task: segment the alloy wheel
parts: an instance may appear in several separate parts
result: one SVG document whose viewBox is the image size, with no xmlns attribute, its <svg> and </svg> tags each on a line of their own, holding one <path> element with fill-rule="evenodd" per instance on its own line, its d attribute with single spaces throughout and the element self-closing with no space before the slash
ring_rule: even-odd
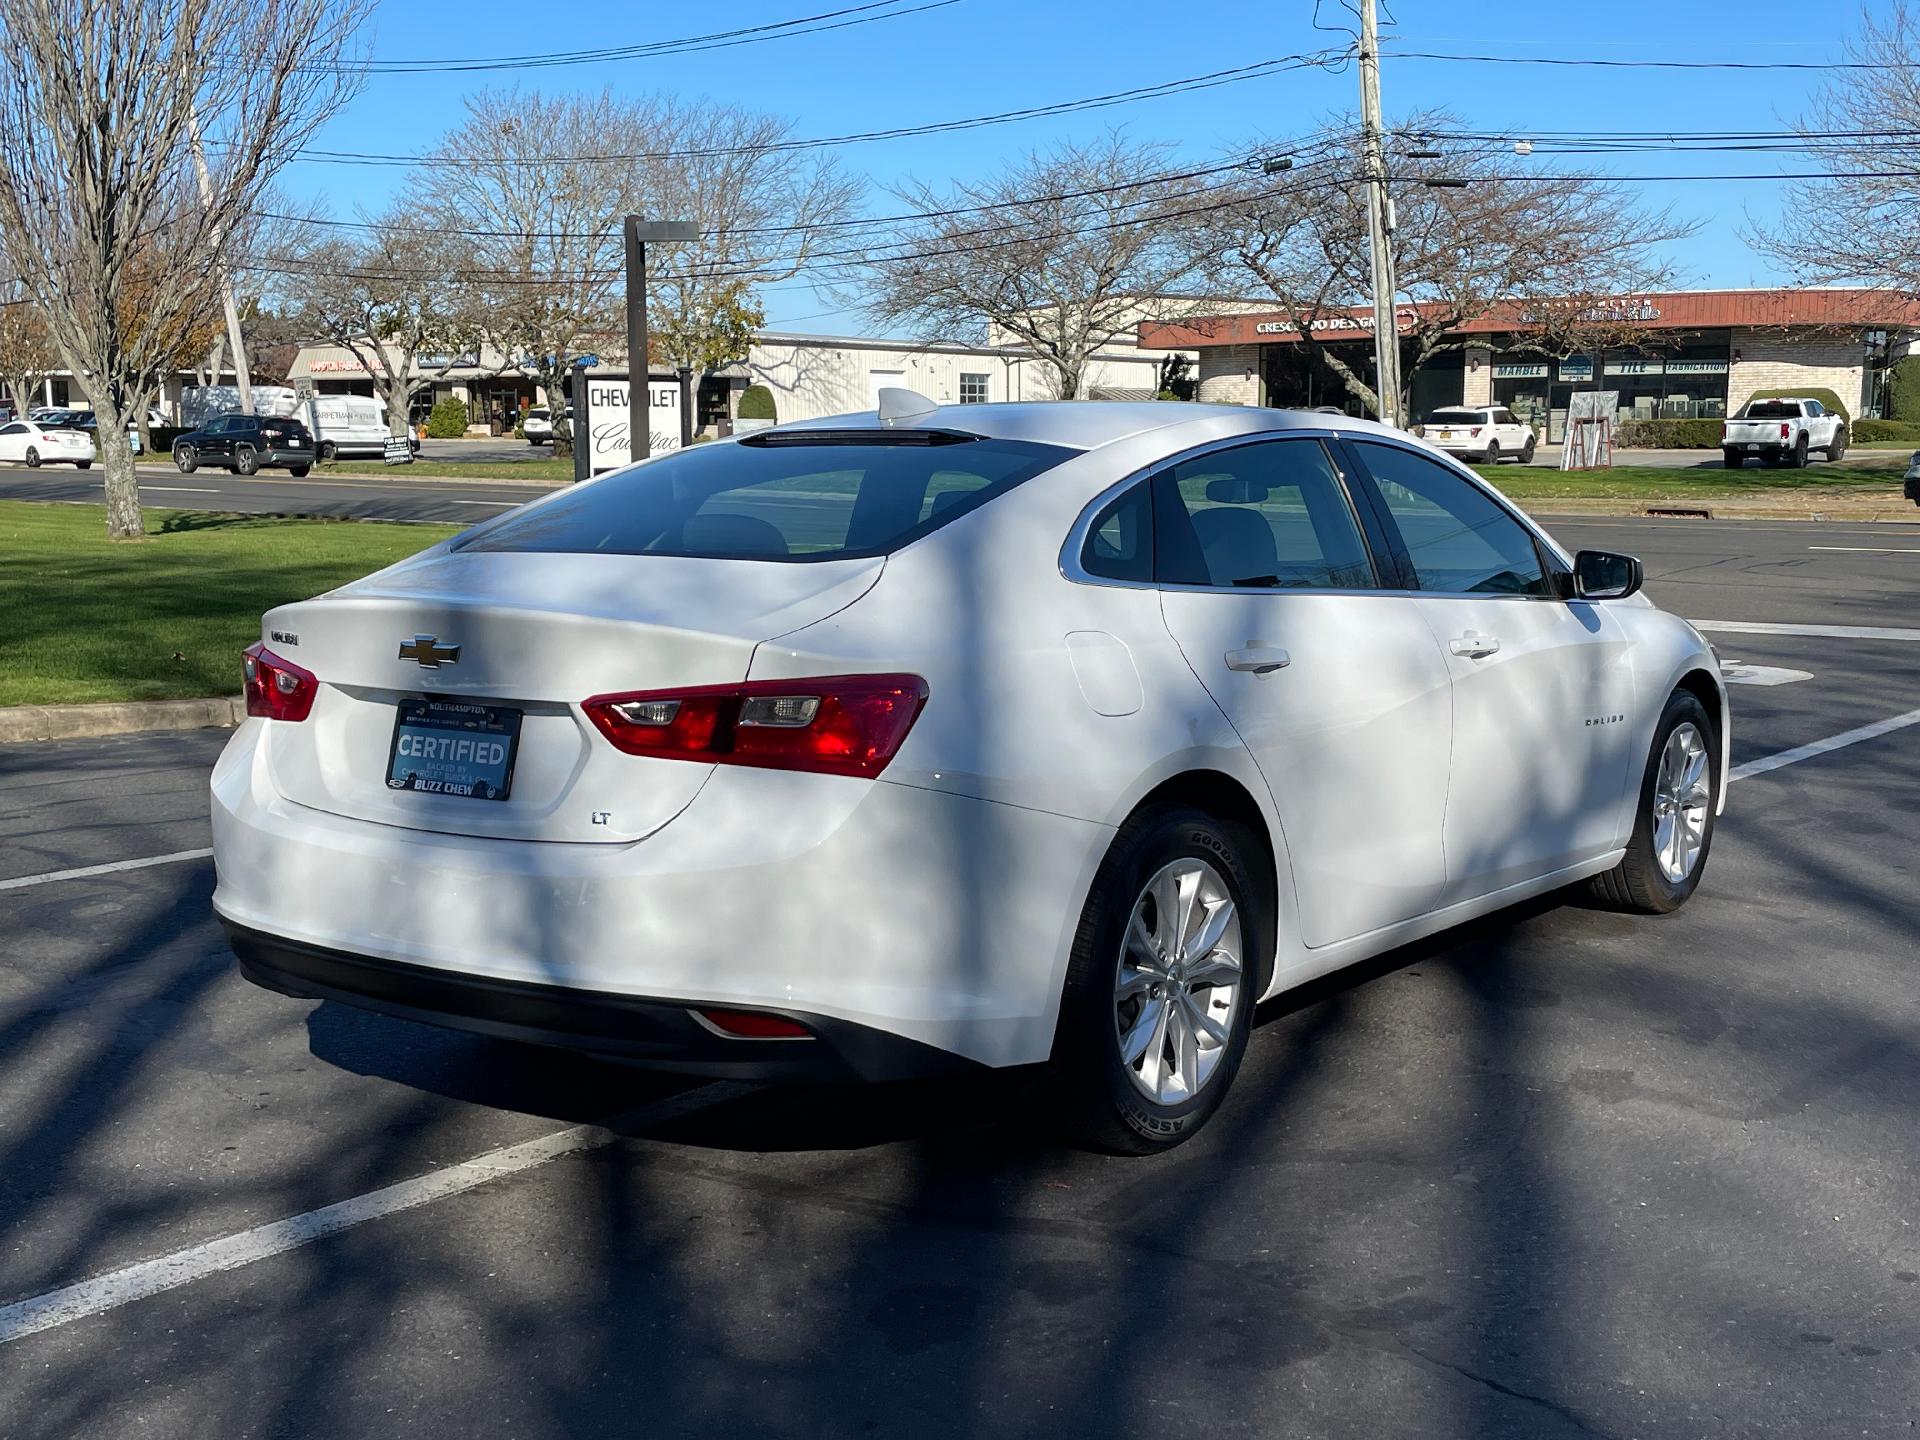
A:
<svg viewBox="0 0 1920 1440">
<path fill-rule="evenodd" d="M 1691 722 L 1683 722 L 1671 732 L 1662 751 L 1654 787 L 1652 806 L 1652 837 L 1655 856 L 1667 881 L 1677 884 L 1686 880 L 1695 868 L 1703 851 L 1711 801 L 1707 747 L 1701 731 Z"/>
<path fill-rule="evenodd" d="M 1133 1084 L 1146 1098 L 1164 1107 L 1184 1103 L 1199 1094 L 1214 1076 L 1227 1049 L 1242 998 L 1243 960 L 1241 920 L 1225 880 L 1210 864 L 1197 858 L 1184 858 L 1168 864 L 1150 878 L 1133 905 L 1122 943 L 1115 988 L 1115 1021 L 1122 1061 Z"/>
</svg>

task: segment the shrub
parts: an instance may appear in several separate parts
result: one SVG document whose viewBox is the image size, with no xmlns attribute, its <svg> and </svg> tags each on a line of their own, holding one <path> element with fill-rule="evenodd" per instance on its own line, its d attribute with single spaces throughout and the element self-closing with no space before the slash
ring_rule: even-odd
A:
<svg viewBox="0 0 1920 1440">
<path fill-rule="evenodd" d="M 1867 443 L 1879 441 L 1910 442 L 1920 443 L 1920 422 L 1909 420 L 1887 420 L 1861 419 L 1850 424 L 1849 435 L 1852 440 L 1859 443 Z"/>
<path fill-rule="evenodd" d="M 1909 355 L 1897 361 L 1888 369 L 1886 389 L 1888 418 L 1894 421 L 1920 421 L 1920 355 Z"/>
<path fill-rule="evenodd" d="M 464 435 L 468 424 L 468 406 L 463 402 L 450 397 L 439 401 L 432 408 L 427 421 L 427 433 L 429 437 L 443 439 L 458 438 Z"/>
<path fill-rule="evenodd" d="M 768 386 L 756 384 L 749 387 L 742 393 L 737 414 L 739 419 L 777 421 L 777 413 L 774 396 Z"/>
<path fill-rule="evenodd" d="M 1748 403 L 1759 400 L 1789 398 L 1818 400 L 1828 412 L 1840 415 L 1843 420 L 1851 421 L 1851 411 L 1831 389 L 1814 386 L 1755 390 L 1748 398 Z"/>
<path fill-rule="evenodd" d="M 1617 447 L 1625 449 L 1649 448 L 1658 449 L 1713 449 L 1719 447 L 1722 436 L 1722 422 L 1717 419 L 1648 419 L 1624 421 L 1617 425 L 1614 438 Z"/>
</svg>

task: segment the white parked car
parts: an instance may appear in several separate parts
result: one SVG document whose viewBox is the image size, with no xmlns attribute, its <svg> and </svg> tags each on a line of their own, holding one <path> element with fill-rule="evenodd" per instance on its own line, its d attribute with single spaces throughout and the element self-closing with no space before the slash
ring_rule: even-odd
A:
<svg viewBox="0 0 1920 1440">
<path fill-rule="evenodd" d="M 218 910 L 247 976 L 282 992 L 711 1075 L 880 1077 L 1046 1063 L 1058 1119 L 1089 1142 L 1127 1152 L 1169 1147 L 1201 1125 L 1232 1084 L 1259 999 L 1440 929 L 1579 881 L 1627 911 L 1670 912 L 1700 884 L 1726 779 L 1728 708 L 1714 653 L 1693 627 L 1647 601 L 1636 560 L 1605 552 L 1570 554 L 1471 472 L 1423 443 L 1362 420 L 1235 407 L 1109 403 L 946 406 L 885 390 L 880 413 L 795 424 L 661 456 L 528 504 L 326 596 L 271 611 L 245 661 L 248 711 L 211 777 Z"/>
<path fill-rule="evenodd" d="M 552 444 L 552 413 L 549 407 L 535 407 L 528 410 L 522 418 L 521 428 L 524 438 L 532 445 Z M 570 423 L 573 418 L 573 409 L 569 405 L 563 414 Z"/>
<path fill-rule="evenodd" d="M 1434 410 L 1423 424 L 1423 435 L 1430 443 L 1452 455 L 1478 463 L 1495 464 L 1509 458 L 1531 464 L 1536 448 L 1536 436 L 1532 427 L 1520 421 L 1504 406 L 1457 406 Z"/>
<path fill-rule="evenodd" d="M 82 470 L 89 469 L 96 457 L 94 442 L 89 432 L 72 427 L 41 423 L 30 420 L 16 420 L 0 426 L 0 462 L 24 463 L 33 469 L 46 464 L 72 464 Z"/>
</svg>

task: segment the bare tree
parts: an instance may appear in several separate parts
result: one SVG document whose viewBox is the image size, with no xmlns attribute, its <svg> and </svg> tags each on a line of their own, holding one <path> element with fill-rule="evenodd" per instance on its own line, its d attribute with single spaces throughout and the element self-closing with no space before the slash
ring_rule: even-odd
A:
<svg viewBox="0 0 1920 1440">
<path fill-rule="evenodd" d="M 807 268 L 826 237 L 851 216 L 865 183 L 842 172 L 833 160 L 793 145 L 791 121 L 733 106 L 662 101 L 647 183 L 649 217 L 696 222 L 701 238 L 690 243 L 650 247 L 649 321 L 656 355 L 667 363 L 706 372 L 746 358 L 746 349 L 764 316 L 753 287 L 785 280 Z"/>
<path fill-rule="evenodd" d="M 368 0 L 0 0 L 0 46 L 10 59 L 0 90 L 0 246 L 45 314 L 52 340 L 95 410 L 105 472 L 108 535 L 133 538 L 144 531 L 125 421 L 145 408 L 157 350 L 177 341 L 179 317 L 197 304 L 229 252 L 232 234 L 272 178 L 353 93 L 359 80 L 357 38 Z M 147 307 L 134 328 L 121 301 L 126 277 L 142 263 L 152 265 Z M 196 126 L 205 143 L 211 192 L 203 199 L 195 182 L 191 154 Z"/>
<path fill-rule="evenodd" d="M 30 298 L 19 295 L 0 301 L 0 375 L 9 389 L 17 414 L 23 415 L 38 403 L 36 393 L 47 377 L 60 368 L 60 361 L 37 306 Z"/>
<path fill-rule="evenodd" d="M 1080 397 L 1089 360 L 1104 345 L 1134 338 L 1140 320 L 1181 318 L 1191 307 L 1181 296 L 1195 288 L 1206 267 L 1206 253 L 1194 245 L 1191 209 L 1197 204 L 1193 182 L 1168 177 L 1169 148 L 1134 143 L 1114 133 L 1030 155 L 984 181 L 939 194 L 917 181 L 894 192 L 918 212 L 942 212 L 897 232 L 864 273 L 868 309 L 878 322 L 937 339 L 979 339 L 985 330 L 1034 350 L 1049 371 L 1057 398 Z"/>
<path fill-rule="evenodd" d="M 1920 131 L 1920 14 L 1905 0 L 1883 0 L 1862 10 L 1860 32 L 1846 43 L 1843 58 L 1851 67 L 1817 93 L 1800 125 L 1804 140 L 1834 178 L 1800 181 L 1783 189 L 1782 213 L 1776 223 L 1753 227 L 1749 242 L 1805 285 L 1853 281 L 1911 297 L 1920 295 L 1920 179 L 1915 178 L 1911 137 Z"/>
<path fill-rule="evenodd" d="M 422 227 L 417 210 L 401 204 L 374 221 L 362 242 L 331 241 L 313 249 L 299 268 L 311 276 L 303 282 L 306 321 L 313 334 L 349 352 L 371 378 L 376 393 L 386 406 L 391 435 L 406 435 L 412 400 L 478 348 L 483 330 L 475 307 L 469 245 L 457 230 Z"/>
<path fill-rule="evenodd" d="M 468 117 L 437 150 L 424 197 L 444 227 L 466 231 L 473 245 L 472 286 L 489 319 L 488 334 L 512 366 L 536 377 L 553 409 L 556 454 L 569 453 L 572 437 L 560 398 L 567 369 L 581 354 L 616 355 L 624 350 L 620 303 L 624 295 L 623 217 L 628 214 L 699 222 L 703 238 L 689 244 L 650 247 L 650 313 L 660 318 L 659 343 L 667 359 L 701 368 L 721 362 L 720 352 L 738 348 L 741 317 L 759 313 L 744 287 L 793 274 L 811 255 L 822 227 L 847 215 L 859 188 L 829 164 L 788 146 L 789 122 L 729 107 L 671 101 L 493 92 L 468 100 Z"/>
<path fill-rule="evenodd" d="M 1393 236 L 1405 409 L 1415 375 L 1438 354 L 1466 345 L 1458 327 L 1505 304 L 1577 314 L 1594 308 L 1593 297 L 1630 295 L 1674 282 L 1661 248 L 1695 228 L 1666 211 L 1637 208 L 1611 183 L 1597 176 L 1530 177 L 1515 173 L 1515 157 L 1495 142 L 1454 136 L 1459 124 L 1445 112 L 1430 112 L 1399 128 L 1390 158 L 1397 222 Z M 1224 282 L 1265 290 L 1294 326 L 1315 363 L 1377 415 L 1379 400 L 1361 367 L 1363 352 L 1338 342 L 1355 338 L 1352 309 L 1370 303 L 1366 195 L 1346 127 L 1340 133 L 1277 178 L 1249 177 L 1236 198 L 1208 210 L 1202 221 Z"/>
</svg>

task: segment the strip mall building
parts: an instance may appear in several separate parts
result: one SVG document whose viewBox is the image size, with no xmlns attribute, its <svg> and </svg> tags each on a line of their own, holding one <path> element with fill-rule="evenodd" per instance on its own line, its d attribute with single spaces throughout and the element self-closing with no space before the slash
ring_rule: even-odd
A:
<svg viewBox="0 0 1920 1440">
<path fill-rule="evenodd" d="M 1759 389 L 1820 387 L 1834 391 L 1856 417 L 1881 415 L 1887 364 L 1907 353 L 1910 338 L 1920 334 L 1920 304 L 1877 291 L 1845 289 L 1775 289 L 1678 292 L 1631 297 L 1610 318 L 1631 321 L 1634 342 L 1592 354 L 1541 355 L 1518 306 L 1498 307 L 1450 332 L 1451 346 L 1434 355 L 1414 378 L 1411 398 L 1414 421 L 1441 406 L 1503 404 L 1541 429 L 1549 443 L 1562 438 L 1569 396 L 1577 390 L 1617 390 L 1620 419 L 1719 418 L 1737 409 Z M 1198 399 L 1209 402 L 1308 408 L 1327 404 L 1357 412 L 1360 408 L 1331 369 L 1318 361 L 1288 315 L 1249 310 L 1139 326 L 1142 347 L 1198 351 Z M 1373 373 L 1371 311 L 1332 310 L 1311 322 L 1313 337 L 1371 384 Z M 1403 331 L 1417 323 L 1416 306 L 1399 312 Z"/>
</svg>

